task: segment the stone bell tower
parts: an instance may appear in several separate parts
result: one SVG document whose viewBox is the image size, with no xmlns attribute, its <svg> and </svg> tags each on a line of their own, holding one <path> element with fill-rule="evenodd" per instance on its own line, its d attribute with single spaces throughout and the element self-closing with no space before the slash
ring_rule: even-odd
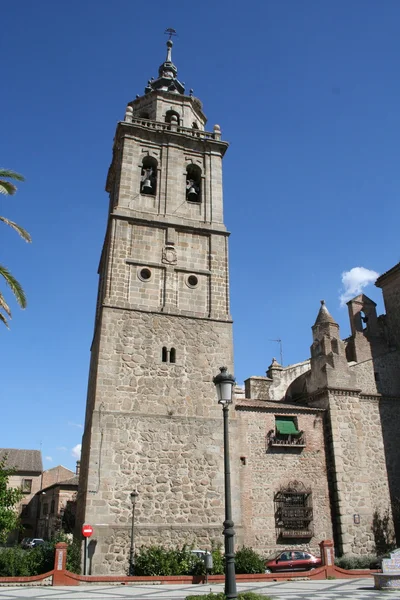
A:
<svg viewBox="0 0 400 600">
<path fill-rule="evenodd" d="M 108 225 L 99 266 L 99 286 L 89 379 L 78 504 L 78 524 L 89 523 L 94 527 L 92 573 L 126 573 L 129 550 L 132 507 L 129 493 L 139 491 L 135 511 L 135 541 L 137 546 L 157 543 L 175 547 L 186 542 L 209 548 L 211 540 L 221 541 L 221 524 L 223 520 L 223 443 L 222 417 L 212 380 L 221 365 L 233 368 L 232 326 L 229 305 L 228 258 L 228 233 L 223 223 L 222 160 L 229 144 L 221 140 L 219 125 L 208 133 L 201 102 L 191 92 L 187 96 L 172 60 L 172 41 L 168 39 L 166 61 L 160 66 L 158 77 L 149 81 L 144 94 L 128 104 L 124 120 L 118 123 L 106 188 L 110 198 Z"/>
</svg>

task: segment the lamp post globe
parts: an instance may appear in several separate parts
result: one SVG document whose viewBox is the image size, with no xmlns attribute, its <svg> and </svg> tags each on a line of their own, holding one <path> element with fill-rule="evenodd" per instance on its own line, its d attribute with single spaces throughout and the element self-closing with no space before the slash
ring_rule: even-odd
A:
<svg viewBox="0 0 400 600">
<path fill-rule="evenodd" d="M 130 554 L 129 565 L 129 575 L 133 576 L 135 569 L 135 559 L 134 536 L 134 527 L 135 509 L 136 501 L 139 495 L 136 489 L 130 493 L 130 497 L 132 505 L 132 511 L 131 534 Z"/>
<path fill-rule="evenodd" d="M 235 570 L 234 536 L 235 536 L 234 525 L 232 518 L 231 499 L 230 464 L 229 449 L 229 405 L 232 404 L 233 390 L 235 383 L 235 378 L 232 374 L 228 373 L 227 367 L 220 367 L 220 373 L 212 379 L 217 391 L 218 403 L 222 405 L 223 409 L 224 443 L 224 464 L 225 510 L 224 533 L 225 545 L 225 595 L 228 600 L 233 600 L 237 598 Z"/>
</svg>

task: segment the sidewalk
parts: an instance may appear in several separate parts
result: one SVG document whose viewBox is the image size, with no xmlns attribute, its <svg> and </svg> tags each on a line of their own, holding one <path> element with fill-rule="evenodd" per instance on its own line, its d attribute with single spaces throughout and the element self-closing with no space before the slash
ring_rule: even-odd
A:
<svg viewBox="0 0 400 600">
<path fill-rule="evenodd" d="M 13 600 L 17 598 L 32 600 L 123 600 L 129 599 L 142 600 L 184 600 L 187 595 L 192 594 L 200 595 L 205 593 L 223 591 L 223 585 L 138 585 L 96 585 L 73 587 L 0 587 L 0 600 Z M 367 579 L 346 579 L 311 581 L 305 581 L 258 583 L 240 583 L 237 591 L 252 591 L 268 595 L 277 600 L 377 600 L 400 599 L 400 591 L 378 591 L 373 589 L 373 578 Z"/>
</svg>

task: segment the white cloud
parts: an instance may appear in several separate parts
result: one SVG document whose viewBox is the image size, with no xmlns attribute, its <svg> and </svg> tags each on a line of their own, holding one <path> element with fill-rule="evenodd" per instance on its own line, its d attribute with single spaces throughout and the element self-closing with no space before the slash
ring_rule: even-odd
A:
<svg viewBox="0 0 400 600">
<path fill-rule="evenodd" d="M 56 448 L 58 451 L 66 451 L 69 449 L 65 446 L 60 446 Z"/>
<path fill-rule="evenodd" d="M 361 293 L 366 286 L 374 282 L 379 276 L 378 272 L 362 267 L 354 267 L 348 271 L 342 273 L 342 292 L 340 296 L 340 304 L 342 307 L 351 299 Z"/>
<path fill-rule="evenodd" d="M 81 444 L 77 444 L 72 448 L 71 453 L 72 456 L 78 459 L 80 459 L 81 453 Z"/>
<path fill-rule="evenodd" d="M 50 456 L 45 456 L 45 460 L 49 462 L 53 462 L 53 458 Z"/>
<path fill-rule="evenodd" d="M 80 429 L 83 429 L 83 425 L 81 424 L 70 421 L 69 421 L 66 423 L 70 426 L 76 427 Z"/>
</svg>

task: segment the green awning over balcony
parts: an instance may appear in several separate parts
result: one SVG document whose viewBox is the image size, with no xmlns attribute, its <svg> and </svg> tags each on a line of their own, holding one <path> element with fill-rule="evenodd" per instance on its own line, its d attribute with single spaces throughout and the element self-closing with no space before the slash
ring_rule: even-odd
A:
<svg viewBox="0 0 400 600">
<path fill-rule="evenodd" d="M 287 435 L 299 435 L 300 431 L 297 430 L 296 425 L 293 419 L 287 418 L 276 418 L 275 423 L 277 433 Z"/>
</svg>

